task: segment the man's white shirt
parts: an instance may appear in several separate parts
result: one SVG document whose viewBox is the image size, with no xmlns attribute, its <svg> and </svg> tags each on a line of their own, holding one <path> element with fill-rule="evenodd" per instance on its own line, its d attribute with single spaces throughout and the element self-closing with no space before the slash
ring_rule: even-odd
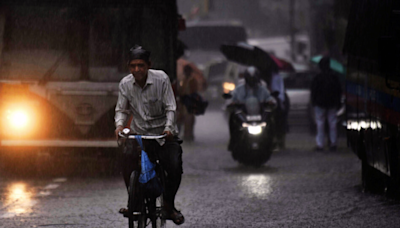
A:
<svg viewBox="0 0 400 228">
<path fill-rule="evenodd" d="M 129 74 L 122 79 L 119 85 L 119 95 L 115 110 L 115 126 L 125 126 L 131 113 L 133 117 L 130 127 L 132 131 L 139 134 L 158 135 L 165 131 L 169 131 L 176 135 L 175 124 L 176 103 L 169 77 L 164 71 L 160 70 L 149 69 L 146 82 L 143 88 L 142 88 L 136 83 L 133 75 Z"/>
</svg>

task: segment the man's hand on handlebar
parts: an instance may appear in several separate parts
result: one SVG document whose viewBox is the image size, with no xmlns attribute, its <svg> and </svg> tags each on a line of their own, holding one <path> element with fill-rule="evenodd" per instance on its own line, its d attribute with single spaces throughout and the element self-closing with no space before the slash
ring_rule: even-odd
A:
<svg viewBox="0 0 400 228">
<path fill-rule="evenodd" d="M 166 134 L 165 140 L 166 139 L 168 141 L 169 141 L 173 140 L 173 136 L 172 132 L 169 131 L 165 131 L 161 134 Z"/>
<path fill-rule="evenodd" d="M 116 138 L 118 141 L 119 138 L 119 134 L 118 136 L 119 132 L 120 132 L 125 128 L 122 126 L 117 126 L 115 132 Z"/>
</svg>

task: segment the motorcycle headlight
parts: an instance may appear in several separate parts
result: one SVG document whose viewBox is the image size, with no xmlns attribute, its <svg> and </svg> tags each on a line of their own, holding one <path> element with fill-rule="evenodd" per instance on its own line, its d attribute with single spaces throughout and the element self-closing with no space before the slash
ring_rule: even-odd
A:
<svg viewBox="0 0 400 228">
<path fill-rule="evenodd" d="M 262 122 L 254 125 L 244 122 L 246 123 L 242 123 L 242 127 L 247 129 L 250 135 L 251 134 L 256 135 L 261 133 L 262 132 L 262 128 L 267 126 L 267 123 L 266 122 Z"/>
<path fill-rule="evenodd" d="M 260 126 L 249 126 L 248 128 L 248 132 L 251 134 L 256 135 L 261 133 L 262 131 L 262 127 Z"/>
</svg>

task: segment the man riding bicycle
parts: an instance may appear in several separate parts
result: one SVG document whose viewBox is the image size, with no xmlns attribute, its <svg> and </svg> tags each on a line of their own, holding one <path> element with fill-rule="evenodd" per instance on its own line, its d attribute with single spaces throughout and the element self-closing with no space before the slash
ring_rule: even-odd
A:
<svg viewBox="0 0 400 228">
<path fill-rule="evenodd" d="M 179 188 L 183 171 L 182 166 L 182 149 L 180 145 L 180 140 L 175 129 L 175 121 L 176 103 L 169 77 L 164 71 L 151 69 L 150 52 L 139 46 L 136 46 L 129 51 L 128 66 L 131 73 L 123 78 L 119 85 L 119 95 L 115 110 L 115 122 L 116 128 L 115 133 L 118 138 L 118 132 L 122 131 L 128 120 L 129 114 L 133 116 L 130 126 L 132 133 L 144 135 L 155 135 L 166 134 L 166 139 L 162 139 L 152 142 L 150 146 L 156 150 L 159 156 L 160 162 L 167 174 L 165 190 L 164 194 L 165 206 L 164 210 L 167 219 L 171 219 L 175 224 L 179 225 L 184 222 L 184 218 L 180 211 L 176 210 L 174 203 L 176 194 Z M 124 153 L 123 166 L 122 172 L 127 189 L 128 189 L 130 175 L 138 161 L 134 153 Z M 127 213 L 128 209 L 122 207 L 119 213 Z"/>
</svg>

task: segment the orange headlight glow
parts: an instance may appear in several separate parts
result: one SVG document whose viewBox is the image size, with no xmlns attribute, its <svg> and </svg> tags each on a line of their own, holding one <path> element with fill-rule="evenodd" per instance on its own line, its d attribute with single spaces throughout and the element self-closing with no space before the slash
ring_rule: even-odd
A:
<svg viewBox="0 0 400 228">
<path fill-rule="evenodd" d="M 7 112 L 7 117 L 6 117 L 8 120 L 10 125 L 18 129 L 22 129 L 27 126 L 28 122 L 29 122 L 29 118 L 28 114 L 26 110 L 12 110 L 8 109 Z"/>
<path fill-rule="evenodd" d="M 30 102 L 25 103 L 21 103 L 11 104 L 9 103 L 4 106 L 2 110 L 1 120 L 2 124 L 2 134 L 4 135 L 20 138 L 20 137 L 24 138 L 25 137 L 32 136 L 37 129 L 39 123 L 38 106 Z"/>
<path fill-rule="evenodd" d="M 235 84 L 230 82 L 225 82 L 224 81 L 223 86 L 224 93 L 228 93 L 234 90 L 235 88 Z"/>
</svg>

